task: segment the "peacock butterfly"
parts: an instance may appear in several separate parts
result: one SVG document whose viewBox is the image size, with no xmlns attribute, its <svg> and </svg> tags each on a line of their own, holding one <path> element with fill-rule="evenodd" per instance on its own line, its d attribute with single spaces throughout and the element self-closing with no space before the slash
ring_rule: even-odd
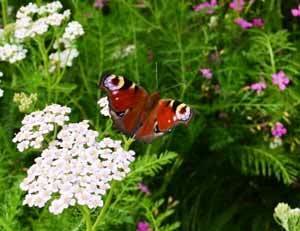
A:
<svg viewBox="0 0 300 231">
<path fill-rule="evenodd" d="M 161 99 L 159 93 L 148 94 L 144 89 L 124 77 L 111 74 L 111 75 L 104 75 L 100 83 L 100 88 L 105 90 L 108 94 L 109 106 L 111 116 L 117 128 L 122 132 L 133 137 L 138 140 L 150 143 L 155 138 L 163 135 L 177 125 L 182 123 L 187 125 L 192 116 L 192 111 L 189 106 L 176 100 L 168 99 Z"/>
</svg>

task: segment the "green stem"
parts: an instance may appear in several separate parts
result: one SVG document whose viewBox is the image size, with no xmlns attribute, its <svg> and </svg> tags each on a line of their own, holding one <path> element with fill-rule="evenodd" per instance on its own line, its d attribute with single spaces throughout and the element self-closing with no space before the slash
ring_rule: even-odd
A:
<svg viewBox="0 0 300 231">
<path fill-rule="evenodd" d="M 81 207 L 80 207 L 83 217 L 86 223 L 86 231 L 90 231 L 94 230 L 92 228 L 92 224 L 91 220 L 90 211 L 88 207 L 84 206 L 83 206 Z"/>
<path fill-rule="evenodd" d="M 2 0 L 2 5 L 1 3 L 2 11 L 2 16 L 4 28 L 8 23 L 8 15 L 7 11 L 8 7 L 8 3 L 7 0 Z"/>
<path fill-rule="evenodd" d="M 103 218 L 111 203 L 113 195 L 114 183 L 112 183 L 112 185 L 108 195 L 105 200 L 105 202 L 103 207 L 100 212 L 100 213 L 96 219 L 96 220 L 92 227 L 91 231 L 96 231 L 96 229 L 102 219 Z"/>
<path fill-rule="evenodd" d="M 269 53 L 270 59 L 272 70 L 273 73 L 277 72 L 276 71 L 276 67 L 275 63 L 274 54 L 271 43 L 269 39 L 270 38 L 266 38 L 268 39 L 267 48 Z"/>
<path fill-rule="evenodd" d="M 40 52 L 42 56 L 44 66 L 45 70 L 45 73 L 47 81 L 48 101 L 50 101 L 51 97 L 51 81 L 49 71 L 49 62 L 47 53 L 47 49 L 46 48 L 43 40 L 39 39 L 36 40 L 36 41 Z"/>
</svg>

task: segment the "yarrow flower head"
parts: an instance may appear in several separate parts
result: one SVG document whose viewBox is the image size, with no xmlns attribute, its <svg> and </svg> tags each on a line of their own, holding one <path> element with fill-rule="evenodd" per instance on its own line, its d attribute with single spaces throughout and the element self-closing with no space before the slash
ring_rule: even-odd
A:
<svg viewBox="0 0 300 231">
<path fill-rule="evenodd" d="M 197 12 L 200 11 L 205 10 L 207 14 L 211 14 L 214 13 L 214 9 L 217 5 L 217 0 L 210 0 L 212 1 L 208 2 L 201 3 L 193 7 L 193 10 Z"/>
<path fill-rule="evenodd" d="M 244 29 L 248 29 L 254 26 L 253 25 L 253 24 L 242 18 L 238 18 L 233 21 L 242 28 Z"/>
<path fill-rule="evenodd" d="M 27 50 L 24 47 L 23 49 L 23 45 L 17 44 L 11 44 L 7 43 L 2 46 L 0 46 L 0 61 L 5 61 L 11 63 L 15 63 L 22 60 L 26 57 Z"/>
<path fill-rule="evenodd" d="M 229 5 L 231 9 L 236 10 L 234 11 L 241 12 L 243 9 L 245 4 L 244 0 L 233 0 Z"/>
<path fill-rule="evenodd" d="M 99 107 L 101 108 L 100 113 L 105 116 L 108 117 L 110 117 L 109 106 L 109 102 L 107 97 L 106 96 L 101 98 L 100 98 L 97 103 L 98 103 Z"/>
<path fill-rule="evenodd" d="M 265 82 L 256 82 L 258 83 L 254 83 L 250 85 L 250 89 L 258 93 L 260 93 L 265 89 L 266 89 L 267 86 Z"/>
<path fill-rule="evenodd" d="M 138 222 L 136 231 L 151 231 L 151 228 L 148 222 L 144 221 L 139 221 L 141 222 Z"/>
<path fill-rule="evenodd" d="M 134 44 L 130 44 L 130 45 L 125 46 L 127 47 L 120 48 L 113 53 L 112 56 L 115 59 L 119 59 L 119 58 L 121 59 L 131 55 L 132 54 L 136 51 L 136 46 Z"/>
<path fill-rule="evenodd" d="M 278 122 L 276 122 L 271 131 L 272 135 L 275 137 L 281 137 L 287 134 L 287 130 L 282 123 Z"/>
<path fill-rule="evenodd" d="M 97 142 L 98 132 L 89 129 L 87 121 L 65 125 L 57 135 L 57 139 L 50 144 L 49 147 L 42 152 L 41 156 L 35 159 L 35 164 L 28 169 L 27 176 L 22 182 L 20 186 L 23 191 L 28 191 L 23 203 L 29 206 L 43 207 L 48 201 L 52 199 L 50 204 L 49 211 L 54 214 L 60 214 L 65 209 L 76 204 L 88 206 L 90 208 L 103 207 L 103 202 L 102 197 L 110 187 L 110 181 L 115 180 L 122 180 L 130 170 L 129 165 L 134 159 L 134 152 L 124 150 L 121 146 L 121 141 L 115 141 L 109 138 L 104 138 L 101 142 Z"/>
<path fill-rule="evenodd" d="M 41 148 L 46 135 L 55 130 L 55 126 L 64 126 L 65 122 L 69 120 L 69 116 L 68 116 L 71 111 L 71 109 L 67 107 L 56 104 L 48 105 L 44 110 L 34 112 L 24 117 L 22 121 L 22 126 L 19 132 L 15 136 L 13 140 L 14 143 L 17 143 L 17 147 L 20 152 L 22 152 L 30 148 L 39 149 Z"/>
<path fill-rule="evenodd" d="M 49 69 L 50 72 L 54 72 L 57 68 L 60 68 L 71 67 L 75 58 L 79 56 L 79 51 L 75 48 L 69 48 L 62 51 L 58 51 L 49 55 L 50 63 L 51 61 L 51 66 Z"/>
<path fill-rule="evenodd" d="M 300 17 L 300 5 L 297 6 L 299 7 L 291 9 L 291 14 L 295 17 Z"/>
<path fill-rule="evenodd" d="M 35 3 L 30 3 L 26 6 L 22 6 L 18 11 L 16 17 L 17 17 L 14 36 L 21 41 L 27 38 L 32 38 L 38 35 L 43 35 L 48 31 L 50 26 L 56 27 L 61 25 L 64 21 L 69 19 L 70 15 L 70 10 L 67 10 L 62 13 L 59 13 L 63 6 L 59 1 L 56 1 L 39 7 Z"/>
<path fill-rule="evenodd" d="M 62 38 L 55 42 L 54 47 L 56 49 L 58 49 L 60 44 L 63 44 L 65 48 L 71 48 L 74 43 L 74 41 L 83 35 L 84 35 L 84 31 L 82 26 L 79 22 L 75 21 L 73 21 L 68 23 L 62 36 Z"/>
<path fill-rule="evenodd" d="M 279 72 L 272 75 L 272 80 L 273 84 L 278 86 L 281 91 L 285 90 L 288 85 L 290 82 L 289 78 L 286 75 L 283 71 L 279 71 Z"/>
<path fill-rule="evenodd" d="M 76 40 L 84 34 L 84 31 L 82 26 L 79 22 L 75 21 L 73 21 L 68 23 L 63 34 L 61 38 L 56 41 L 55 42 L 53 47 L 58 51 L 55 52 L 50 54 L 49 57 L 51 64 L 49 71 L 53 72 L 58 68 L 60 68 L 71 67 L 75 58 L 79 56 L 79 52 L 75 46 Z M 60 44 L 61 45 L 66 49 L 62 50 L 58 50 L 60 49 Z"/>
<path fill-rule="evenodd" d="M 18 106 L 20 112 L 24 112 L 28 111 L 37 100 L 37 95 L 36 93 L 28 95 L 26 93 L 22 92 L 20 93 L 15 93 L 13 98 L 13 102 L 15 102 Z"/>
<path fill-rule="evenodd" d="M 207 68 L 203 68 L 199 70 L 199 71 L 203 77 L 207 79 L 211 79 L 213 75 L 211 69 Z"/>
</svg>

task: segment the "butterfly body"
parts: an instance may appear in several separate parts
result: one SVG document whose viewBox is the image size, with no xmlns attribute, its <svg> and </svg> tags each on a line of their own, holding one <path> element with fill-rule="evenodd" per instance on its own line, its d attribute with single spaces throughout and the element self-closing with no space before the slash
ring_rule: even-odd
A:
<svg viewBox="0 0 300 231">
<path fill-rule="evenodd" d="M 136 84 L 122 76 L 110 75 L 106 75 L 102 79 L 100 87 L 105 90 L 108 94 L 110 113 L 116 127 L 122 132 L 135 138 L 135 139 L 147 142 L 151 142 L 155 138 L 160 136 L 171 130 L 172 128 L 181 123 L 186 124 L 190 121 L 192 114 L 190 107 L 178 101 L 170 99 L 161 99 L 159 93 L 148 94 L 142 87 L 136 85 Z"/>
</svg>

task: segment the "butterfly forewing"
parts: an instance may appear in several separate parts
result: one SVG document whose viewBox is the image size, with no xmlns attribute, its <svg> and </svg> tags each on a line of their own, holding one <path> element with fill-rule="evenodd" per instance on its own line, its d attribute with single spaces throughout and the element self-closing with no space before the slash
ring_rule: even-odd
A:
<svg viewBox="0 0 300 231">
<path fill-rule="evenodd" d="M 110 113 L 118 129 L 119 129 L 126 134 L 133 135 L 137 127 L 140 123 L 141 113 L 143 112 L 146 100 L 149 96 L 147 92 L 142 88 L 136 85 L 131 81 L 121 76 L 112 75 L 108 75 L 103 77 L 101 84 L 101 88 L 107 91 L 109 101 Z"/>
</svg>

